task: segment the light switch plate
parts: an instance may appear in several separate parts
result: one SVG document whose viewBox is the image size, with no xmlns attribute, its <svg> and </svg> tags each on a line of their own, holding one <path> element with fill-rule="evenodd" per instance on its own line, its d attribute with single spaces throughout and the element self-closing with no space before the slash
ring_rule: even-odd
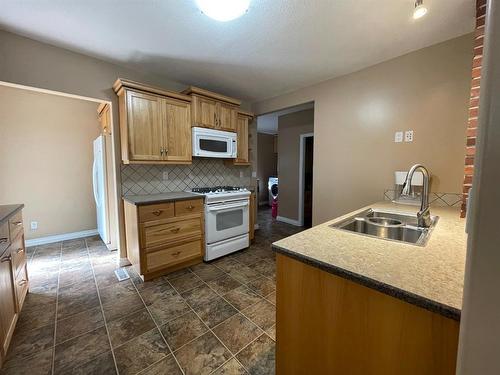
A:
<svg viewBox="0 0 500 375">
<path fill-rule="evenodd" d="M 257 172 L 256 171 L 252 171 L 252 178 L 256 178 L 257 176 Z"/>
<path fill-rule="evenodd" d="M 414 134 L 413 130 L 409 130 L 405 131 L 405 142 L 413 142 Z"/>
<path fill-rule="evenodd" d="M 169 177 L 168 176 L 168 171 L 164 171 L 163 174 L 163 181 L 168 181 Z"/>
<path fill-rule="evenodd" d="M 38 226 L 38 222 L 36 221 L 31 221 L 30 226 L 31 230 L 33 231 L 37 230 Z"/>
<path fill-rule="evenodd" d="M 403 142 L 403 131 L 399 131 L 395 133 L 394 142 L 398 143 Z"/>
</svg>

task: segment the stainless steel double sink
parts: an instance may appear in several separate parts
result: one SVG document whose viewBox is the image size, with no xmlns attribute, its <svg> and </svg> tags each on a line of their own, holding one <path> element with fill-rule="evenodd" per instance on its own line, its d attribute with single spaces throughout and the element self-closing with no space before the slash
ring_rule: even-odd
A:
<svg viewBox="0 0 500 375">
<path fill-rule="evenodd" d="M 436 216 L 431 216 L 431 224 L 429 228 L 417 227 L 417 215 L 380 210 L 370 208 L 362 212 L 356 214 L 338 223 L 330 225 L 333 228 L 352 232 L 363 235 L 389 240 L 402 242 L 412 244 L 419 246 L 425 246 L 439 218 Z"/>
</svg>

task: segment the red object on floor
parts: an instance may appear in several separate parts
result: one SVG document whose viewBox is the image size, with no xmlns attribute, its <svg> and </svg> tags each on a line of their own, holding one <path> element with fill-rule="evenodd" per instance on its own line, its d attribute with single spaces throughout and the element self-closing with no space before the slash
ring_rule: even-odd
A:
<svg viewBox="0 0 500 375">
<path fill-rule="evenodd" d="M 272 216 L 275 220 L 276 219 L 278 212 L 278 202 L 276 198 L 272 200 Z"/>
</svg>

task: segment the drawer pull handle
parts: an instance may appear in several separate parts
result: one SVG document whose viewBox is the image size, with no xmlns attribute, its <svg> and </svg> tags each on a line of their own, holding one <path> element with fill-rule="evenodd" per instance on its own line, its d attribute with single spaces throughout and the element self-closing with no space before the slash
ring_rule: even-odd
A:
<svg viewBox="0 0 500 375">
<path fill-rule="evenodd" d="M 152 211 L 152 215 L 153 214 L 156 216 L 160 216 L 163 211 L 161 210 L 155 210 L 157 211 Z"/>
<path fill-rule="evenodd" d="M 188 210 L 191 210 L 195 208 L 194 206 L 190 205 L 186 207 Z"/>
<path fill-rule="evenodd" d="M 181 251 L 177 251 L 177 252 L 171 254 L 176 257 L 181 254 Z"/>
<path fill-rule="evenodd" d="M 20 286 L 24 286 L 23 285 L 27 284 L 27 280 L 23 279 L 22 280 L 18 282 L 19 287 Z"/>
<path fill-rule="evenodd" d="M 180 231 L 180 228 L 175 228 L 171 229 L 172 234 L 173 233 L 176 233 Z"/>
<path fill-rule="evenodd" d="M 24 250 L 23 248 L 19 248 L 16 252 L 18 254 L 22 253 Z"/>
<path fill-rule="evenodd" d="M 2 258 L 0 261 L 1 263 L 10 262 L 12 258 L 11 255 L 7 255 L 7 256 Z"/>
<path fill-rule="evenodd" d="M 12 224 L 17 226 L 21 226 L 22 225 L 22 221 L 16 221 L 18 222 L 13 222 Z"/>
<path fill-rule="evenodd" d="M 6 237 L 2 237 L 4 238 L 0 238 L 0 243 L 4 243 L 8 241 L 8 238 Z"/>
</svg>

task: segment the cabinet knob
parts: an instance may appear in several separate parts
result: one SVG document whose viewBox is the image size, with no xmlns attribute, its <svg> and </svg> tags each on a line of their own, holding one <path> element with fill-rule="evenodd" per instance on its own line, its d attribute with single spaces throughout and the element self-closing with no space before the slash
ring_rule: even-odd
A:
<svg viewBox="0 0 500 375">
<path fill-rule="evenodd" d="M 22 253 L 24 250 L 23 248 L 19 248 L 16 252 L 18 254 Z"/>
<path fill-rule="evenodd" d="M 176 233 L 180 231 L 180 228 L 175 228 L 171 229 L 172 234 L 173 233 Z"/>
<path fill-rule="evenodd" d="M 15 225 L 18 226 L 22 225 L 22 221 L 19 221 L 11 223 Z"/>
<path fill-rule="evenodd" d="M 153 213 L 156 217 L 157 216 L 161 215 L 162 211 L 163 210 L 154 210 L 156 211 L 152 211 L 152 215 Z"/>
<path fill-rule="evenodd" d="M 181 251 L 176 251 L 178 252 L 172 253 L 173 256 L 177 256 L 181 254 Z"/>
<path fill-rule="evenodd" d="M 12 257 L 10 254 L 4 257 L 0 260 L 1 263 L 10 262 L 12 258 Z"/>
<path fill-rule="evenodd" d="M 164 150 L 162 147 L 160 150 L 160 154 L 163 155 L 164 154 Z"/>
<path fill-rule="evenodd" d="M 25 285 L 27 282 L 27 280 L 23 279 L 17 283 L 19 284 L 17 285 L 21 286 Z"/>
<path fill-rule="evenodd" d="M 194 206 L 190 205 L 186 207 L 188 210 L 191 210 L 195 208 Z"/>
</svg>

